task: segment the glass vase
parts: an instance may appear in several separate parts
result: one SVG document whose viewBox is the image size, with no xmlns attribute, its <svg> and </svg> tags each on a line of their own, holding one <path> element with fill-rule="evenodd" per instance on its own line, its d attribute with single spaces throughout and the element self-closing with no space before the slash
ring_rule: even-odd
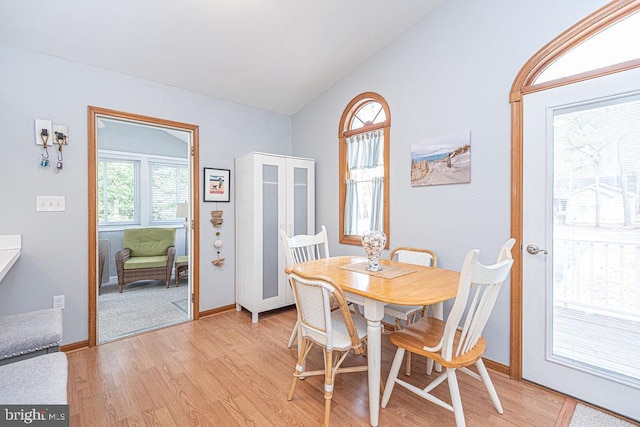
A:
<svg viewBox="0 0 640 427">
<path fill-rule="evenodd" d="M 364 268 L 368 271 L 372 271 L 374 272 L 382 270 L 379 260 L 381 254 L 386 244 L 387 237 L 382 231 L 376 230 L 367 231 L 361 235 L 361 242 L 368 258 L 368 265 Z"/>
</svg>

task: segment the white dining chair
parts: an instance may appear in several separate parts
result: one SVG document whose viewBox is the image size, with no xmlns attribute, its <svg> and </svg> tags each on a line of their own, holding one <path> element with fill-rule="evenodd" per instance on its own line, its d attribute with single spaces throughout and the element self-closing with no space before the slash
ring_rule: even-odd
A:
<svg viewBox="0 0 640 427">
<path fill-rule="evenodd" d="M 299 326 L 302 339 L 302 350 L 299 354 L 288 396 L 288 400 L 292 400 L 298 380 L 318 375 L 324 375 L 324 387 L 325 409 L 324 425 L 329 427 L 331 402 L 336 374 L 350 372 L 361 372 L 367 370 L 367 365 L 342 367 L 343 362 L 352 349 L 357 354 L 363 354 L 367 332 L 367 320 L 362 316 L 351 312 L 342 290 L 328 279 L 304 276 L 295 269 L 289 277 L 298 309 Z M 324 358 L 324 370 L 306 370 L 306 359 L 310 351 L 315 346 L 322 347 Z M 337 304 L 338 309 L 333 309 L 333 304 Z"/>
<path fill-rule="evenodd" d="M 420 248 L 404 247 L 400 247 L 392 250 L 389 256 L 389 260 L 437 268 L 437 256 L 432 250 Z M 418 314 L 425 316 L 429 307 L 425 306 L 409 306 L 403 305 L 389 304 L 385 306 L 384 314 L 393 318 L 395 330 L 399 330 L 415 321 Z M 442 319 L 443 311 L 443 303 L 438 303 L 431 307 L 434 317 Z M 411 354 L 409 351 L 406 356 L 406 375 L 411 375 Z M 430 375 L 433 363 L 430 358 L 427 365 L 427 373 Z"/>
<path fill-rule="evenodd" d="M 288 267 L 298 263 L 313 260 L 330 257 L 329 252 L 326 228 L 322 224 L 320 232 L 314 235 L 297 235 L 289 237 L 284 230 L 280 229 L 280 235 L 282 240 Z M 290 336 L 288 347 L 291 348 L 297 337 L 299 321 L 297 321 Z"/>
<path fill-rule="evenodd" d="M 486 341 L 481 335 L 491 313 L 503 282 L 508 278 L 513 262 L 511 250 L 516 240 L 510 238 L 500 250 L 497 264 L 486 266 L 478 262 L 479 250 L 472 250 L 467 254 L 462 268 L 457 295 L 454 304 L 446 322 L 432 317 L 426 317 L 390 335 L 391 342 L 398 347 L 392 365 L 384 391 L 381 404 L 384 409 L 389 402 L 395 383 L 427 400 L 453 412 L 457 427 L 466 426 L 456 372 L 458 370 L 482 381 L 498 413 L 503 414 L 503 409 L 496 391 L 482 360 L 486 347 Z M 422 389 L 398 378 L 398 373 L 406 350 L 433 359 L 447 369 L 428 385 Z M 448 381 L 451 405 L 430 393 L 436 387 L 446 380 Z M 467 367 L 475 364 L 478 373 L 471 371 Z"/>
</svg>

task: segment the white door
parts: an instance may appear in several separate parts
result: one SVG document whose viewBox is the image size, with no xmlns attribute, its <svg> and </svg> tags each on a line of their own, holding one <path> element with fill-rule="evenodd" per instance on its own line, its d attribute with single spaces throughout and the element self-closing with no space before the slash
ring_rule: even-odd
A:
<svg viewBox="0 0 640 427">
<path fill-rule="evenodd" d="M 523 198 L 523 378 L 640 421 L 640 68 L 524 96 Z"/>
</svg>

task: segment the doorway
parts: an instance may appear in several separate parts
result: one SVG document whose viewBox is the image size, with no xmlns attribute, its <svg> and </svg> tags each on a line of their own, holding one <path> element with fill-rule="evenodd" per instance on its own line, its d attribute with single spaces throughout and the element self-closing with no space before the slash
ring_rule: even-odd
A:
<svg viewBox="0 0 640 427">
<path fill-rule="evenodd" d="M 89 264 L 89 344 L 93 345 L 198 318 L 198 266 L 194 261 L 198 253 L 197 224 L 198 188 L 197 167 L 198 126 L 94 107 L 89 107 L 89 221 L 90 227 Z M 148 260 L 157 263 L 162 256 L 162 265 L 154 266 L 155 271 L 145 264 L 143 270 L 135 270 L 130 261 L 148 262 L 134 257 L 141 252 L 124 247 L 140 245 L 146 249 L 151 241 L 162 246 L 162 254 L 142 254 L 155 256 Z"/>
<path fill-rule="evenodd" d="M 523 359 L 522 377 L 633 419 L 640 419 L 640 368 L 637 363 L 640 349 L 640 136 L 640 69 L 634 69 L 524 96 L 523 156 L 527 159 L 523 166 Z"/>
</svg>

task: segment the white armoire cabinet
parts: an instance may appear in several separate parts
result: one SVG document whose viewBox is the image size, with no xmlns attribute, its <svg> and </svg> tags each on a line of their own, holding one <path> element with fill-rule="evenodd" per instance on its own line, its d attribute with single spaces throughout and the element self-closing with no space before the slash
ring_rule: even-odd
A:
<svg viewBox="0 0 640 427">
<path fill-rule="evenodd" d="M 314 160 L 253 152 L 235 159 L 235 210 L 236 244 L 236 308 L 238 312 L 243 307 L 252 313 L 252 321 L 257 323 L 259 313 L 281 307 L 294 304 L 293 294 L 284 272 L 286 261 L 283 246 L 278 231 L 282 227 L 288 235 L 315 234 L 315 197 Z"/>
</svg>

